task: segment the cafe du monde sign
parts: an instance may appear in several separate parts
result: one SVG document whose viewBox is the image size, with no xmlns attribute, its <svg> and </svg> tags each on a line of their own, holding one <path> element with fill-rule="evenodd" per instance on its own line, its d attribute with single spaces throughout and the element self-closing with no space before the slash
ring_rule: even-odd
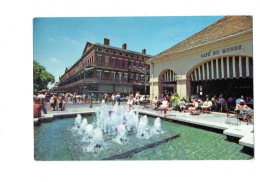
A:
<svg viewBox="0 0 260 182">
<path fill-rule="evenodd" d="M 237 45 L 232 47 L 220 49 L 218 50 L 214 50 L 204 53 L 201 54 L 201 58 L 205 58 L 207 57 L 214 56 L 218 55 L 222 53 L 223 54 L 231 52 L 234 52 L 242 49 L 242 45 Z"/>
</svg>

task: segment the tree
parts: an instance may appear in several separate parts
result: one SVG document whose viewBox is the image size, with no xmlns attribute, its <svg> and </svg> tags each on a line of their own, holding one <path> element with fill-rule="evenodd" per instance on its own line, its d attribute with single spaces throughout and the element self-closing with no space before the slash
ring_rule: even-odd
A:
<svg viewBox="0 0 260 182">
<path fill-rule="evenodd" d="M 49 82 L 53 84 L 55 81 L 55 77 L 51 74 L 45 70 L 45 67 L 41 65 L 36 61 L 34 59 L 33 64 L 33 82 L 34 86 L 33 90 L 35 94 L 36 93 L 41 90 L 43 89 L 47 89 L 47 86 Z"/>
</svg>

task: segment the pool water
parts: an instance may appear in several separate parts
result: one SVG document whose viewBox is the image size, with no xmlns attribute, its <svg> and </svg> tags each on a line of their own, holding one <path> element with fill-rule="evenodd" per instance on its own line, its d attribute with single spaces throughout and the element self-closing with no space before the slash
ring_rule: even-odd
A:
<svg viewBox="0 0 260 182">
<path fill-rule="evenodd" d="M 75 118 L 69 118 L 65 119 L 60 119 L 50 123 L 45 123 L 40 126 L 34 128 L 34 152 L 35 160 L 59 160 L 63 161 L 80 160 L 99 160 L 113 156 L 144 145 L 148 144 L 179 134 L 180 136 L 154 147 L 141 150 L 119 160 L 239 160 L 252 159 L 252 156 L 246 154 L 239 151 L 244 147 L 235 143 L 227 141 L 225 135 L 205 130 L 182 125 L 162 120 L 162 128 L 165 132 L 164 134 L 158 135 L 148 139 L 137 139 L 134 137 L 128 139 L 134 141 L 132 145 L 126 146 L 113 144 L 113 146 L 109 147 L 110 143 L 108 143 L 105 150 L 98 153 L 90 154 L 83 151 L 81 146 L 84 146 L 79 135 L 72 135 L 71 132 Z M 96 117 L 87 117 L 88 122 L 93 122 Z M 149 124 L 153 123 L 154 118 L 149 118 Z"/>
</svg>

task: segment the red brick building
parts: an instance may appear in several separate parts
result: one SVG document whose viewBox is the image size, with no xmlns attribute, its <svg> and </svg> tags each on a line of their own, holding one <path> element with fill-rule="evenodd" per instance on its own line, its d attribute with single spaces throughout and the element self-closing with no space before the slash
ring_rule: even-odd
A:
<svg viewBox="0 0 260 182">
<path fill-rule="evenodd" d="M 59 78 L 59 85 L 56 90 L 64 91 L 72 93 L 76 92 L 81 95 L 87 91 L 97 91 L 102 92 L 127 94 L 130 91 L 139 91 L 144 94 L 144 82 L 141 81 L 141 77 L 145 78 L 142 73 L 138 71 L 132 70 L 130 74 L 128 69 L 130 65 L 131 66 L 141 67 L 145 68 L 147 72 L 146 81 L 147 90 L 149 90 L 149 80 L 150 66 L 145 63 L 146 60 L 152 56 L 147 55 L 145 49 L 142 50 L 142 53 L 127 50 L 127 44 L 123 44 L 122 48 L 118 48 L 110 46 L 110 40 L 104 37 L 104 44 L 95 43 L 87 42 L 82 55 L 80 59 L 70 68 L 67 67 L 64 74 Z"/>
</svg>

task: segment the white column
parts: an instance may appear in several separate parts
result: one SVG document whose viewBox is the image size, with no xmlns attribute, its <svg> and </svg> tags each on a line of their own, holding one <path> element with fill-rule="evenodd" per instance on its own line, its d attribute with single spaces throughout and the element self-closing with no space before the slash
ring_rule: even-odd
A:
<svg viewBox="0 0 260 182">
<path fill-rule="evenodd" d="M 240 55 L 239 58 L 239 76 L 242 77 L 242 59 L 241 61 L 242 57 Z"/>
<path fill-rule="evenodd" d="M 191 80 L 194 81 L 193 74 L 192 72 L 191 76 Z"/>
<path fill-rule="evenodd" d="M 169 82 L 169 69 L 167 72 L 167 82 Z"/>
<path fill-rule="evenodd" d="M 233 66 L 233 78 L 236 78 L 236 74 L 235 63 L 235 57 L 234 55 L 232 60 Z"/>
<path fill-rule="evenodd" d="M 219 72 L 218 63 L 218 59 L 216 59 L 216 72 L 217 76 L 216 74 L 217 78 L 218 80 L 219 78 Z"/>
<path fill-rule="evenodd" d="M 246 77 L 249 77 L 249 57 L 246 57 Z"/>
<path fill-rule="evenodd" d="M 195 81 L 197 81 L 197 74 L 196 69 L 194 70 L 195 76 Z"/>
<path fill-rule="evenodd" d="M 170 73 L 168 74 L 170 74 L 169 81 L 172 82 L 171 77 L 171 75 L 172 71 L 170 69 Z"/>
<path fill-rule="evenodd" d="M 200 67 L 200 65 L 198 68 L 199 80 L 200 81 L 201 80 Z"/>
<path fill-rule="evenodd" d="M 230 78 L 229 63 L 229 58 L 228 56 L 226 60 L 227 62 L 227 78 Z"/>
<path fill-rule="evenodd" d="M 209 81 L 209 63 L 207 61 L 207 78 Z"/>
<path fill-rule="evenodd" d="M 205 80 L 205 72 L 204 63 L 202 66 L 203 76 L 203 80 Z"/>
<path fill-rule="evenodd" d="M 221 59 L 221 64 L 222 76 L 222 80 L 224 77 L 224 69 L 223 56 Z"/>
<path fill-rule="evenodd" d="M 213 60 L 211 60 L 211 64 L 212 74 L 212 80 L 214 80 L 214 69 Z"/>
</svg>

